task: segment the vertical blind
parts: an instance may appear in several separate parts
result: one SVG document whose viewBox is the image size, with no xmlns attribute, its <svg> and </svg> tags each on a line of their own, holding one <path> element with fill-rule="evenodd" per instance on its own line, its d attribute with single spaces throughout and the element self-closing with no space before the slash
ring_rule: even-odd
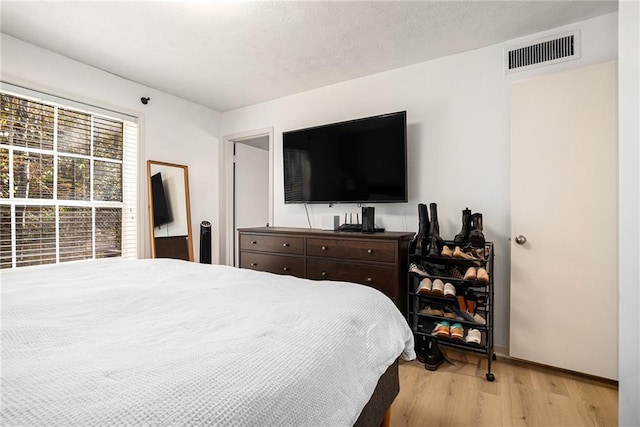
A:
<svg viewBox="0 0 640 427">
<path fill-rule="evenodd" d="M 107 116 L 90 111 L 38 99 L 2 90 L 0 94 L 0 269 L 85 259 L 120 256 L 134 259 L 137 255 L 137 126 L 135 122 Z"/>
</svg>

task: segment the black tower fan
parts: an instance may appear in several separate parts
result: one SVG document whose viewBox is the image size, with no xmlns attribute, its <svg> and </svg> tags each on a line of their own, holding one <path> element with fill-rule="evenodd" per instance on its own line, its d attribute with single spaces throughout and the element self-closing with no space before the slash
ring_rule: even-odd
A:
<svg viewBox="0 0 640 427">
<path fill-rule="evenodd" d="M 202 221 L 200 225 L 200 263 L 212 264 L 212 259 L 211 230 L 211 226 L 210 222 L 206 221 Z"/>
</svg>

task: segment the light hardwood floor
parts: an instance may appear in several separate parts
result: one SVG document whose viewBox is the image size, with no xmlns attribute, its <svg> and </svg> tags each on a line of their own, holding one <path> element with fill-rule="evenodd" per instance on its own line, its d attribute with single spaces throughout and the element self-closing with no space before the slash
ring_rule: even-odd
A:
<svg viewBox="0 0 640 427">
<path fill-rule="evenodd" d="M 485 356 L 454 351 L 447 349 L 446 353 L 455 365 L 451 365 L 446 362 L 435 371 L 427 371 L 421 363 L 417 361 L 399 363 L 400 393 L 392 406 L 391 427 L 457 426 L 616 426 L 618 422 L 618 389 L 614 384 L 566 372 L 501 358 L 492 363 L 492 371 L 495 375 L 495 382 L 488 382 L 485 377 L 487 370 L 487 360 Z"/>
</svg>

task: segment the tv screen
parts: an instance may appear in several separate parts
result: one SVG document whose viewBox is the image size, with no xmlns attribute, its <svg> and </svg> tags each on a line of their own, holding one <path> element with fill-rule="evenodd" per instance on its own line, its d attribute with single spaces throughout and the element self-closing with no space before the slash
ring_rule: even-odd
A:
<svg viewBox="0 0 640 427">
<path fill-rule="evenodd" d="M 172 221 L 165 192 L 161 173 L 159 172 L 151 176 L 152 195 L 153 205 L 154 227 L 157 227 L 163 225 Z"/>
<path fill-rule="evenodd" d="M 398 112 L 309 128 L 283 132 L 284 188 L 285 203 L 324 203 L 407 202 L 406 111 Z"/>
</svg>

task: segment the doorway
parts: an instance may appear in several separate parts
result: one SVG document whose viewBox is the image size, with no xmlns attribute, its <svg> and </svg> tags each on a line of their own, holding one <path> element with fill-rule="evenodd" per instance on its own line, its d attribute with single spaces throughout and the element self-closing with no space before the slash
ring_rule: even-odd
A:
<svg viewBox="0 0 640 427">
<path fill-rule="evenodd" d="M 225 253 L 221 255 L 221 259 L 226 265 L 238 266 L 238 228 L 265 226 L 273 223 L 273 186 L 272 182 L 273 148 L 272 128 L 268 128 L 224 137 L 225 163 L 226 184 L 225 189 L 227 202 L 225 211 L 226 221 L 221 222 L 226 229 L 221 235 L 225 237 L 225 244 L 221 245 L 221 250 L 225 248 Z"/>
</svg>

